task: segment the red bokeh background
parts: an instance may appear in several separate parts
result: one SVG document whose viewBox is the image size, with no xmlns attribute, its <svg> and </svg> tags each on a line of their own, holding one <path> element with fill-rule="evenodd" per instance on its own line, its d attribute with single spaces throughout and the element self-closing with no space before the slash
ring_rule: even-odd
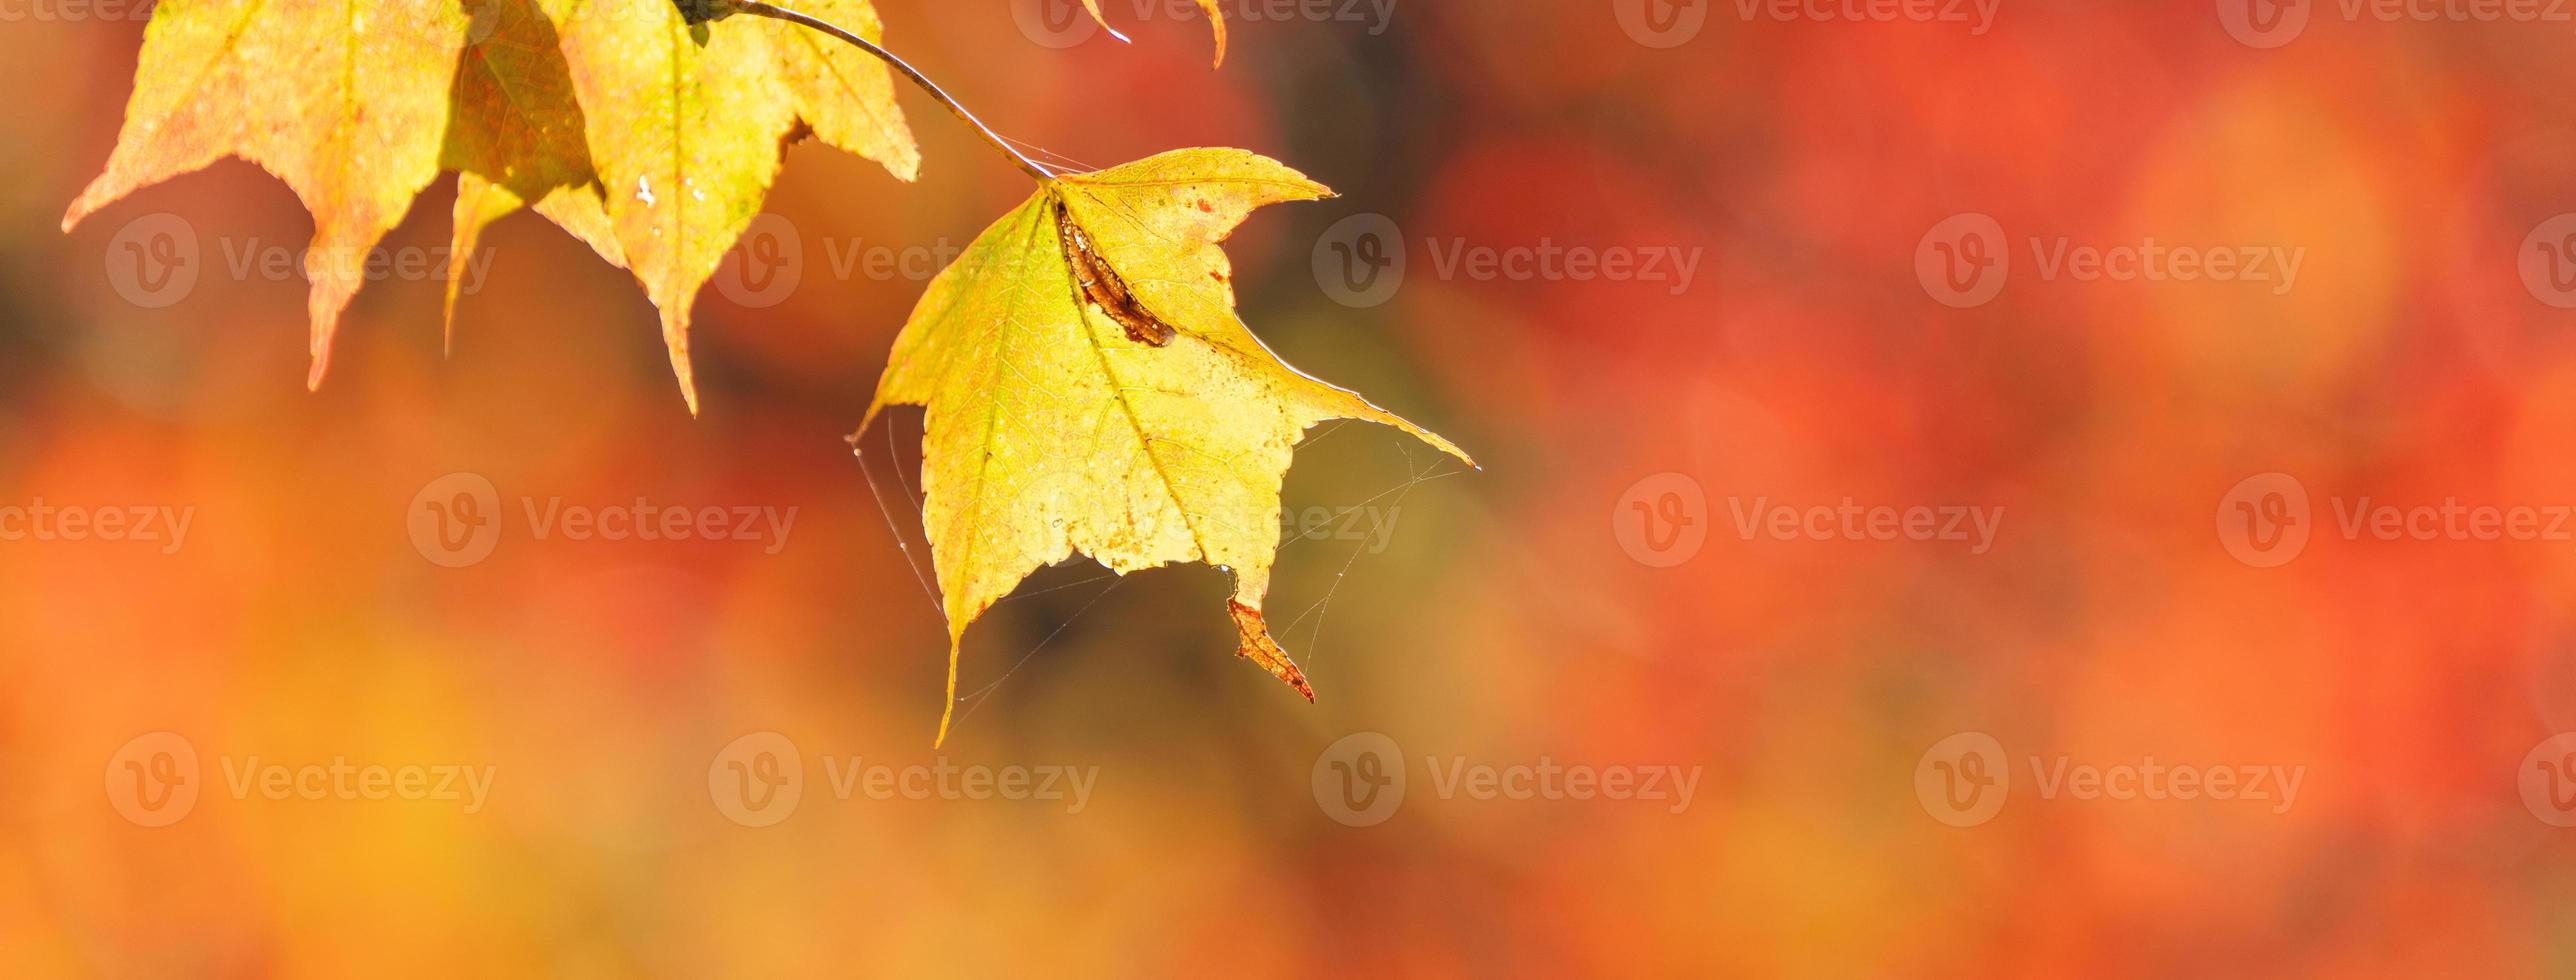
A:
<svg viewBox="0 0 2576 980">
<path fill-rule="evenodd" d="M 903 96 L 926 160 L 916 185 L 820 145 L 794 148 L 767 206 L 798 235 L 802 280 L 774 306 L 709 289 L 697 303 L 702 419 L 686 416 L 639 288 L 540 219 L 506 220 L 443 358 L 438 281 L 373 283 L 345 317 L 329 382 L 306 393 L 303 283 L 232 274 L 227 256 L 303 245 L 311 223 L 285 186 L 237 160 L 139 193 L 65 235 L 57 222 L 114 142 L 142 21 L 49 17 L 31 0 L 0 31 L 0 368 L 0 506 L 174 507 L 193 515 L 184 544 L 0 540 L 0 959 L 13 975 L 1043 975 L 2564 976 L 2576 970 L 2576 839 L 2525 798 L 2533 746 L 2576 725 L 2576 541 L 2384 540 L 2339 532 L 2337 506 L 2566 507 L 2576 500 L 2576 315 L 2524 280 L 2525 239 L 2576 202 L 2576 78 L 2564 24 L 2356 19 L 2319 3 L 2294 41 L 2257 48 L 2212 4 L 1999 5 L 1992 23 L 1757 16 L 1702 0 L 1703 27 L 1669 48 L 1622 26 L 1642 2 L 1397 3 L 1383 22 L 1236 16 L 1229 62 L 1211 72 L 1203 22 L 1111 0 L 1133 43 L 1037 44 L 1008 1 L 881 0 L 889 40 L 1006 133 L 1092 166 L 1186 145 L 1242 145 L 1297 165 L 1343 196 L 1259 214 L 1231 243 L 1245 320 L 1288 360 L 1456 439 L 1486 467 L 1466 475 L 1390 430 L 1348 425 L 1301 451 L 1286 503 L 1393 524 L 1386 538 L 1288 541 L 1270 606 L 1321 694 L 1311 708 L 1234 658 L 1214 571 L 1049 572 L 970 632 L 963 686 L 983 695 L 936 753 L 943 628 L 897 541 L 922 548 L 908 480 L 919 413 L 845 447 L 920 279 L 833 274 L 834 257 L 953 249 L 1026 194 L 1026 181 L 915 92 Z M 510 500 L 796 509 L 783 544 L 511 539 L 465 569 L 425 561 L 405 522 L 423 486 L 456 471 L 485 476 Z M 489 805 L 238 796 L 227 764 L 473 764 L 497 773 Z M 1097 775 L 1088 802 L 833 799 L 822 758 L 890 765 L 1073 766 Z M 2031 247 L 2149 240 L 2298 250 L 2293 285 L 2045 275 Z M 2044 796 L 2031 775 L 2054 761 L 2296 768 L 2288 802 Z M 1740 534 L 1738 510 L 1859 504 L 2001 508 L 1993 546 Z M 1444 794 L 1437 771 L 1468 766 L 1679 767 L 1699 774 L 1687 804 Z M 805 801 L 783 824 L 741 827 L 708 785 L 709 761 L 752 732 L 778 732 L 804 754 Z M 1445 253 L 1549 245 L 1695 254 L 1687 282 L 1442 274 Z M 201 756 L 204 797 L 174 826 L 139 827 L 101 787 L 129 739 L 178 734 Z M 2010 232 L 2011 279 L 1984 305 L 1946 306 L 1914 270 L 1928 229 L 1973 211 Z M 1937 742 L 1984 732 L 2009 751 L 2011 798 L 1989 821 L 1951 827 L 1917 785 Z M 2240 480 L 2277 471 L 2305 487 L 2313 540 L 2279 568 L 2239 561 L 2223 523 Z M 1347 826 L 1313 776 L 1352 732 L 1401 745 L 1409 795 L 1384 824 Z M 1371 213 L 1400 228 L 1408 278 L 1383 306 L 1346 306 L 1317 266 L 1337 222 Z M 120 230 L 167 213 L 198 239 L 202 274 L 182 300 L 150 309 L 116 282 Z M 1669 472 L 1704 496 L 1704 543 L 1684 557 L 1621 544 L 1639 483 Z M 442 247 L 453 188 L 442 178 L 386 247 Z"/>
</svg>

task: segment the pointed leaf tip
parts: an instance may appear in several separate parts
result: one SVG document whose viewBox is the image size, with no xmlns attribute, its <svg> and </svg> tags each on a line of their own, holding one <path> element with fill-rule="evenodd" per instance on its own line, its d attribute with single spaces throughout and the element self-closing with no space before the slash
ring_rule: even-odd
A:
<svg viewBox="0 0 2576 980">
<path fill-rule="evenodd" d="M 1227 611 L 1238 628 L 1240 640 L 1238 655 L 1255 663 L 1294 689 L 1311 705 L 1315 700 L 1313 688 L 1301 670 L 1272 636 L 1262 611 L 1230 598 Z"/>
</svg>

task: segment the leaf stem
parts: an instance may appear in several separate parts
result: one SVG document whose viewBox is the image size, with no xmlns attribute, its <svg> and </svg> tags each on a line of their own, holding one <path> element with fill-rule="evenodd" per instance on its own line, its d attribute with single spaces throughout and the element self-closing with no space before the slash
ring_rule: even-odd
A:
<svg viewBox="0 0 2576 980">
<path fill-rule="evenodd" d="M 729 7 L 736 12 L 794 23 L 831 36 L 865 51 L 886 63 L 918 85 L 953 114 L 973 128 L 991 145 L 1012 159 L 1018 167 L 1042 184 L 1052 182 L 1055 172 L 1025 155 L 977 117 L 940 86 L 905 60 L 872 41 L 817 17 L 757 0 L 718 0 L 717 7 Z"/>
</svg>

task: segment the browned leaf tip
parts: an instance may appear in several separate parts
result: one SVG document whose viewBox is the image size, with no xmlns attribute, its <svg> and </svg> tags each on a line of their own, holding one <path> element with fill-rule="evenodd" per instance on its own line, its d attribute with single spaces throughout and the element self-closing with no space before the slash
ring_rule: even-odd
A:
<svg viewBox="0 0 2576 980">
<path fill-rule="evenodd" d="M 1302 672 L 1272 637 L 1261 611 L 1229 598 L 1228 611 L 1238 628 L 1241 640 L 1238 655 L 1250 660 L 1293 688 L 1311 704 L 1315 699 L 1313 689 Z"/>
<path fill-rule="evenodd" d="M 1061 247 L 1081 299 L 1097 307 L 1121 326 L 1130 340 L 1158 348 L 1169 344 L 1177 334 L 1174 328 L 1142 306 L 1116 271 L 1098 255 L 1089 238 L 1072 219 L 1066 207 L 1059 200 L 1054 209 Z"/>
</svg>

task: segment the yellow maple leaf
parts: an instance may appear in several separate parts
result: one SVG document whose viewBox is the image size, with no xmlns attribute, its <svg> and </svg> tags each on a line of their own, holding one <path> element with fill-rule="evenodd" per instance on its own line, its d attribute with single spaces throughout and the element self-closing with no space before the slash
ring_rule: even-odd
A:
<svg viewBox="0 0 2576 980">
<path fill-rule="evenodd" d="M 108 165 L 67 211 L 64 230 L 134 190 L 238 154 L 287 181 L 315 218 L 314 246 L 305 254 L 313 362 L 307 384 L 319 386 L 341 314 L 364 280 L 366 258 L 443 165 L 460 171 L 447 305 L 452 325 L 458 283 L 486 225 L 535 201 L 536 209 L 642 280 L 658 309 L 676 375 L 692 413 L 698 408 L 686 342 L 691 301 L 761 206 L 788 140 L 807 131 L 912 180 L 920 161 L 882 62 L 794 25 L 764 20 L 693 31 L 673 4 L 656 0 L 166 0 L 153 11 L 123 129 Z M 883 29 L 868 0 L 812 0 L 798 5 L 874 39 Z"/>
<path fill-rule="evenodd" d="M 1059 176 L 979 236 L 929 287 L 900 334 L 861 431 L 889 404 L 925 405 L 924 518 L 949 624 L 948 703 L 938 733 L 943 742 L 954 710 L 959 643 L 967 626 L 1036 569 L 1082 552 L 1119 574 L 1176 562 L 1202 562 L 1231 571 L 1235 583 L 1229 606 L 1245 656 L 1312 698 L 1302 674 L 1272 638 L 1260 612 L 1279 538 L 1280 488 L 1295 446 L 1309 427 L 1332 418 L 1362 419 L 1397 427 L 1470 464 L 1457 446 L 1364 400 L 1288 367 L 1251 334 L 1235 314 L 1230 265 L 1219 244 L 1252 210 L 1270 203 L 1328 198 L 1331 191 L 1278 162 L 1242 150 L 1188 148 L 1095 173 Z"/>
<path fill-rule="evenodd" d="M 364 280 L 366 254 L 402 219 L 414 197 L 438 172 L 452 77 L 467 36 L 467 17 L 456 0 L 162 0 L 148 26 L 123 127 L 108 165 L 67 210 L 64 230 L 136 189 L 203 168 L 227 155 L 240 155 L 287 182 L 315 218 L 312 248 L 305 254 L 312 361 L 308 384 L 319 385 L 339 317 Z"/>
<path fill-rule="evenodd" d="M 558 20 L 578 4 L 572 0 L 476 0 L 465 46 L 457 64 L 442 160 L 445 166 L 492 182 L 521 200 L 537 200 L 561 188 L 594 185 L 597 177 L 586 144 L 586 120 L 562 52 Z"/>
<path fill-rule="evenodd" d="M 691 27 L 673 4 L 656 0 L 545 0 L 543 11 L 560 35 L 561 57 L 586 124 L 586 148 L 600 194 L 549 192 L 536 209 L 636 275 L 658 309 L 675 374 L 692 413 L 698 409 L 687 339 L 693 298 L 761 208 L 788 139 L 809 129 L 820 140 L 879 162 L 903 181 L 917 176 L 919 154 L 894 98 L 892 79 L 884 63 L 792 23 L 737 18 L 712 31 Z M 470 174 L 461 184 L 456 216 L 457 252 L 466 252 L 485 224 L 515 210 L 526 195 L 488 172 Z M 882 36 L 882 24 L 867 0 L 808 0 L 795 6 L 874 40 Z"/>
<path fill-rule="evenodd" d="M 573 0 L 481 0 L 473 5 L 467 43 L 456 70 L 442 164 L 459 171 L 444 318 L 452 337 L 459 289 L 485 226 L 535 201 L 539 210 L 622 269 L 626 262 L 598 197 L 597 176 L 586 145 L 586 124 L 560 44 L 557 20 L 574 7 Z"/>
</svg>

